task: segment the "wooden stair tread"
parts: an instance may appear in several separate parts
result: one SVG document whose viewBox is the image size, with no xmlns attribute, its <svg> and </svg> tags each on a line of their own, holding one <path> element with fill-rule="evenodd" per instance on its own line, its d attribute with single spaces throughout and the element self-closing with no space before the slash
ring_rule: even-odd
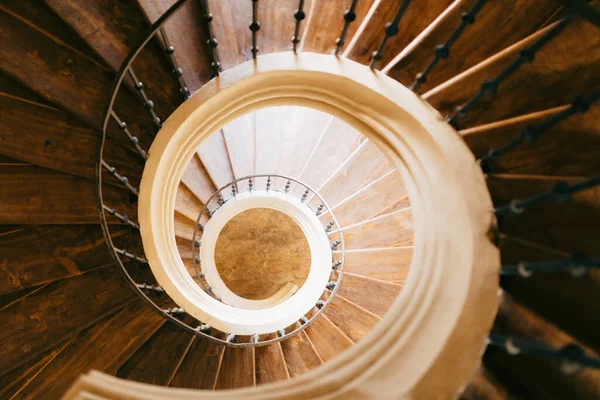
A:
<svg viewBox="0 0 600 400">
<path fill-rule="evenodd" d="M 403 285 L 360 276 L 349 273 L 345 273 L 337 293 L 346 299 L 367 310 L 377 315 L 384 316 L 391 305 L 396 299 Z"/>
<path fill-rule="evenodd" d="M 334 324 L 322 313 L 306 330 L 306 333 L 322 361 L 326 362 L 353 346 L 353 342 Z"/>
<path fill-rule="evenodd" d="M 318 190 L 319 194 L 325 199 L 331 207 L 335 207 L 344 200 L 358 191 L 368 184 L 384 175 L 393 168 L 386 156 L 372 141 L 365 140 L 331 176 Z"/>
<path fill-rule="evenodd" d="M 255 366 L 255 348 L 236 348 L 226 347 L 224 353 L 215 388 L 216 390 L 242 388 L 256 385 Z"/>
<path fill-rule="evenodd" d="M 115 374 L 123 363 L 136 352 L 139 348 L 165 321 L 161 316 L 154 312 L 141 300 L 137 300 L 105 320 L 79 333 L 21 392 L 19 396 L 34 398 L 57 398 L 64 394 L 81 373 L 94 369 L 110 374 Z"/>
<path fill-rule="evenodd" d="M 474 23 L 466 28 L 458 40 L 451 46 L 449 58 L 441 62 L 428 76 L 427 81 L 421 85 L 420 90 L 424 92 L 452 78 L 461 72 L 485 60 L 498 52 L 532 34 L 544 26 L 560 7 L 560 4 L 545 0 L 524 1 L 520 0 L 509 0 L 501 2 L 486 2 L 476 16 Z M 406 85 L 412 84 L 417 74 L 423 71 L 434 57 L 435 47 L 446 42 L 461 22 L 462 14 L 470 11 L 477 0 L 448 2 L 448 9 L 444 10 L 444 15 L 417 43 L 409 49 L 395 65 L 386 67 L 390 76 Z"/>
<path fill-rule="evenodd" d="M 252 123 L 255 119 L 254 113 L 237 118 L 222 128 L 224 138 L 229 156 L 234 177 L 239 178 L 254 174 L 255 160 L 255 136 Z"/>
<path fill-rule="evenodd" d="M 0 310 L 7 308 L 25 298 L 29 295 L 47 286 L 47 283 L 42 285 L 29 287 L 29 288 L 19 290 L 12 292 L 6 294 L 0 295 Z"/>
<path fill-rule="evenodd" d="M 495 378 L 491 376 L 490 372 L 485 369 L 485 367 L 480 367 L 471 379 L 465 391 L 460 395 L 460 400 L 479 400 L 483 399 L 490 400 L 509 400 L 512 398 L 505 387 L 498 382 Z"/>
<path fill-rule="evenodd" d="M 214 389 L 225 348 L 200 337 L 196 337 L 193 342 L 180 366 L 172 380 L 170 386 L 173 387 L 179 387 L 195 389 L 203 389 L 210 390 Z"/>
<path fill-rule="evenodd" d="M 304 331 L 281 342 L 281 345 L 289 374 L 291 378 L 298 376 L 315 368 L 321 365 L 323 361 L 319 356 L 305 332 Z"/>
<path fill-rule="evenodd" d="M 220 188 L 231 182 L 234 178 L 230 161 L 222 131 L 220 130 L 213 133 L 204 140 L 197 150 L 197 153 L 202 163 L 209 175 L 216 188 Z"/>
<path fill-rule="evenodd" d="M 413 246 L 401 247 L 379 248 L 368 249 L 350 250 L 346 251 L 346 255 L 344 267 L 344 271 L 353 274 L 395 283 L 402 283 L 407 277 L 411 262 Z"/>
<path fill-rule="evenodd" d="M 596 50 L 600 44 L 600 40 L 594 26 L 580 19 L 575 19 L 535 55 L 535 60 L 531 63 L 522 65 L 520 69 L 500 85 L 498 93 L 482 100 L 458 122 L 461 127 L 474 126 L 485 123 L 543 110 L 572 102 L 576 96 L 588 92 L 600 78 L 600 56 Z M 515 44 L 429 91 L 422 96 L 444 114 L 449 114 L 458 106 L 464 103 L 478 91 L 483 81 L 497 75 L 501 70 L 514 60 L 522 49 L 535 42 L 550 26 Z M 595 9 L 600 9 L 600 1 L 595 0 L 591 4 Z M 575 79 L 564 71 L 572 71 L 577 75 Z M 563 49 L 569 49 L 569 56 L 565 58 Z"/>
<path fill-rule="evenodd" d="M 343 333 L 355 343 L 359 341 L 364 336 L 371 331 L 380 320 L 380 317 L 355 304 L 339 295 L 336 295 L 326 309 L 324 313 Z"/>
<path fill-rule="evenodd" d="M 213 16 L 212 26 L 215 38 L 218 40 L 218 45 L 217 50 L 223 71 L 242 63 L 252 58 L 251 47 L 251 32 L 248 27 L 252 19 L 252 6 L 251 2 L 242 2 L 235 0 L 210 1 L 210 12 Z M 261 47 L 260 38 L 257 45 Z M 259 31 L 258 36 L 261 36 Z"/>
<path fill-rule="evenodd" d="M 161 326 L 147 342 L 143 344 L 140 348 L 119 370 L 116 376 L 120 378 L 157 385 L 168 386 L 171 382 L 192 343 L 194 336 L 176 325 L 167 322 Z"/>
<path fill-rule="evenodd" d="M 186 217 L 179 214 L 180 213 L 174 212 L 174 218 L 175 236 L 192 241 L 193 235 L 195 228 L 195 222 Z"/>
<path fill-rule="evenodd" d="M 210 178 L 208 173 L 201 161 L 199 157 L 195 154 L 190 161 L 183 174 L 182 181 L 204 205 L 210 197 L 217 189 Z"/>
<path fill-rule="evenodd" d="M 298 0 L 264 0 L 257 3 L 257 20 L 261 24 L 259 33 L 257 31 L 257 47 L 260 49 L 258 55 L 287 51 L 291 49 L 292 44 L 291 39 L 294 34 L 295 22 L 293 15 L 298 7 Z M 301 38 L 306 24 L 304 20 L 299 35 Z M 253 18 L 248 14 L 249 22 Z M 308 11 L 305 6 L 305 14 Z M 247 42 L 249 47 L 251 42 Z"/>
<path fill-rule="evenodd" d="M 501 231 L 507 234 L 517 236 L 542 245 L 569 253 L 575 249 L 593 254 L 597 252 L 598 244 L 597 232 L 600 225 L 600 186 L 574 194 L 567 202 L 548 201 L 528 208 L 520 215 L 509 214 L 503 217 Z M 512 199 L 522 199 L 551 190 L 555 183 L 563 179 L 569 183 L 578 182 L 581 178 L 566 178 L 535 176 L 501 175 L 489 175 L 487 179 L 488 186 L 495 206 L 503 206 L 509 204 Z"/>
<path fill-rule="evenodd" d="M 274 173 L 279 165 L 283 144 L 284 135 L 281 133 L 286 131 L 290 113 L 292 112 L 293 107 L 271 107 L 258 110 L 250 116 L 255 118 L 251 122 L 255 129 L 255 174 L 265 174 Z"/>
<path fill-rule="evenodd" d="M 399 174 L 396 170 L 392 170 L 354 194 L 335 207 L 333 211 L 339 223 L 344 227 L 368 220 L 395 204 L 401 199 L 406 197 L 407 193 Z"/>
<path fill-rule="evenodd" d="M 595 150 L 600 149 L 600 103 L 596 102 L 584 113 L 579 113 L 559 123 L 541 135 L 540 140 L 532 144 L 524 144 L 513 150 L 508 152 L 492 162 L 491 167 L 492 173 L 501 173 L 558 176 L 591 176 L 600 175 L 600 154 Z M 520 136 L 524 128 L 531 124 L 539 124 L 559 112 L 564 110 L 566 106 L 561 106 L 556 108 L 522 116 L 463 131 L 463 137 L 477 158 L 488 153 L 490 149 L 500 148 L 508 142 Z"/>
<path fill-rule="evenodd" d="M 452 0 L 426 0 L 418 2 L 413 2 L 409 4 L 398 26 L 398 33 L 390 38 L 382 55 L 378 68 L 382 68 L 406 46 L 441 13 L 451 4 Z M 364 64 L 368 64 L 374 51 L 378 49 L 385 36 L 384 25 L 393 21 L 401 5 L 398 1 L 383 0 L 375 3 L 377 7 L 354 46 L 346 51 L 347 57 Z"/>
<path fill-rule="evenodd" d="M 413 241 L 413 222 L 411 208 L 397 211 L 363 222 L 343 228 L 344 237 L 346 249 L 354 249 L 377 248 L 397 246 L 405 246 L 412 245 Z"/>
<path fill-rule="evenodd" d="M 282 348 L 280 343 L 276 343 L 269 345 L 255 348 L 256 380 L 257 385 L 289 379 L 290 377 L 287 368 Z M 265 338 L 271 339 L 275 337 L 274 335 L 269 335 Z"/>
<path fill-rule="evenodd" d="M 76 277 L 52 283 L 0 311 L 0 321 L 5 321 L 5 328 L 0 335 L 3 344 L 0 355 L 0 376 L 55 346 L 66 338 L 90 326 L 121 308 L 134 299 L 136 295 L 122 279 L 119 271 L 113 267 L 101 269 Z"/>
<path fill-rule="evenodd" d="M 184 184 L 180 183 L 177 191 L 176 198 L 175 211 L 190 220 L 195 222 L 198 216 L 203 209 L 203 205 L 200 201 L 190 189 Z"/>
<path fill-rule="evenodd" d="M 96 205 L 96 191 L 95 184 L 89 180 L 35 166 L 4 166 L 0 171 L 0 185 L 3 189 L 0 193 L 0 202 L 3 206 L 0 210 L 0 224 L 97 224 L 99 220 Z M 103 202 L 110 207 L 117 207 L 117 211 L 123 214 L 127 214 L 134 221 L 137 217 L 137 208 L 135 204 L 129 204 L 129 194 L 127 190 L 104 184 L 103 191 Z M 107 222 L 111 224 L 121 223 L 115 218 L 107 218 Z M 29 199 L 25 203 L 22 199 Z"/>
</svg>

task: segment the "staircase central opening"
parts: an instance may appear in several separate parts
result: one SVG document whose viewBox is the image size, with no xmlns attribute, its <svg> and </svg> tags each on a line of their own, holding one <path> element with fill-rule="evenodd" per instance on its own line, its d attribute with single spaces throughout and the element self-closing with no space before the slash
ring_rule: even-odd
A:
<svg viewBox="0 0 600 400">
<path fill-rule="evenodd" d="M 266 299 L 274 295 L 283 287 L 291 287 L 295 286 L 299 289 L 305 282 L 310 271 L 311 257 L 309 244 L 300 226 L 290 217 L 283 212 L 268 208 L 253 208 L 237 215 L 227 222 L 218 237 L 215 252 L 215 262 L 219 275 L 227 287 L 238 296 L 252 300 Z"/>
</svg>

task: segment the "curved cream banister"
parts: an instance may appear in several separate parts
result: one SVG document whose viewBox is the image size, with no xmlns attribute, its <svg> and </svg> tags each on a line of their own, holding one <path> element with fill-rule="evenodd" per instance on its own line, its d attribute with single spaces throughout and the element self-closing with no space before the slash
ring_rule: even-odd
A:
<svg viewBox="0 0 600 400">
<path fill-rule="evenodd" d="M 173 389 L 131 382 L 96 373 L 83 376 L 64 398 L 73 399 L 84 393 L 114 399 L 231 399 L 388 398 L 449 399 L 457 394 L 479 365 L 497 307 L 499 252 L 487 237 L 494 223 L 493 208 L 482 172 L 468 148 L 440 114 L 411 91 L 389 77 L 352 61 L 327 55 L 288 52 L 265 55 L 226 71 L 201 89 L 172 114 L 156 137 L 144 171 L 140 194 L 139 217 L 146 256 L 151 266 L 181 262 L 175 242 L 173 215 L 176 190 L 186 164 L 199 144 L 210 134 L 241 115 L 267 106 L 296 105 L 316 108 L 342 119 L 370 138 L 390 159 L 402 174 L 411 200 L 415 227 L 414 252 L 409 275 L 400 295 L 376 328 L 350 349 L 315 370 L 288 381 L 251 388 L 219 392 Z"/>
</svg>

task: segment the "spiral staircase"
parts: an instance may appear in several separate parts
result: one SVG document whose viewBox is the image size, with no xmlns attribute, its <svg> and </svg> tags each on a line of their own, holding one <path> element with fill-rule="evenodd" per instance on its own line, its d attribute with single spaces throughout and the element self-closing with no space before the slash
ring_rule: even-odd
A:
<svg viewBox="0 0 600 400">
<path fill-rule="evenodd" d="M 347 0 L 343 1 L 291 0 L 30 0 L 1 3 L 0 268 L 0 399 L 329 398 L 595 399 L 600 397 L 600 274 L 600 101 L 600 1 L 514 0 Z"/>
</svg>

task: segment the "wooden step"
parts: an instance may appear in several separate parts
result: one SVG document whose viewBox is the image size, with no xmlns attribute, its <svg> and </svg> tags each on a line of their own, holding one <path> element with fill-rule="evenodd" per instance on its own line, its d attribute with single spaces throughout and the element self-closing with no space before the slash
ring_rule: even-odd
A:
<svg viewBox="0 0 600 400">
<path fill-rule="evenodd" d="M 176 237 L 182 238 L 187 240 L 192 241 L 193 235 L 195 228 L 195 222 L 186 217 L 179 214 L 180 213 L 174 212 L 174 221 L 175 233 Z"/>
<path fill-rule="evenodd" d="M 575 250 L 595 254 L 598 249 L 598 226 L 600 226 L 600 186 L 573 195 L 571 199 L 566 202 L 549 201 L 528 208 L 520 215 L 511 214 L 503 217 L 500 226 L 502 232 L 522 238 L 542 245 L 569 253 Z M 570 183 L 577 182 L 582 178 L 565 178 L 538 176 L 499 175 L 490 175 L 487 180 L 488 186 L 495 206 L 503 206 L 509 204 L 512 199 L 522 199 L 551 190 L 558 181 L 564 180 Z"/>
<path fill-rule="evenodd" d="M 284 137 L 283 132 L 286 132 L 290 114 L 295 107 L 271 107 L 258 110 L 252 115 L 251 124 L 254 128 L 255 136 L 255 174 L 267 174 L 274 173 L 279 165 L 284 142 Z"/>
<path fill-rule="evenodd" d="M 377 64 L 377 68 L 382 68 L 391 60 L 440 14 L 451 4 L 452 0 L 437 1 L 433 0 L 426 0 L 409 4 L 398 26 L 398 31 L 397 35 L 390 37 L 383 53 L 381 61 Z M 368 64 L 374 51 L 378 49 L 385 36 L 384 28 L 386 24 L 393 21 L 402 3 L 397 1 L 382 0 L 375 2 L 376 8 L 361 34 L 353 46 L 345 51 L 345 55 L 349 58 L 364 64 Z"/>
<path fill-rule="evenodd" d="M 185 184 L 204 205 L 210 197 L 217 189 L 210 177 L 205 167 L 196 153 L 190 161 L 183 174 L 182 179 L 183 184 Z"/>
<path fill-rule="evenodd" d="M 408 208 L 377 217 L 370 220 L 353 225 L 345 227 L 343 231 L 346 249 L 355 249 L 378 248 L 397 246 L 408 246 L 413 244 L 413 227 L 412 210 Z"/>
<path fill-rule="evenodd" d="M 136 298 L 135 294 L 121 277 L 121 273 L 116 267 L 101 269 L 76 277 L 52 283 L 0 311 L 0 320 L 5 328 L 0 334 L 3 345 L 0 351 L 0 376 L 57 345 L 74 334 L 83 330 L 123 307 Z"/>
<path fill-rule="evenodd" d="M 226 347 L 224 353 L 215 388 L 216 390 L 242 388 L 256 385 L 256 370 L 254 348 L 236 348 Z"/>
<path fill-rule="evenodd" d="M 498 93 L 482 100 L 459 121 L 459 127 L 469 127 L 548 109 L 572 102 L 576 96 L 589 92 L 600 78 L 600 56 L 596 50 L 600 44 L 596 29 L 592 24 L 576 18 L 537 53 L 533 62 L 522 66 L 498 87 Z M 532 44 L 555 25 L 551 25 L 513 45 L 427 92 L 423 97 L 444 114 L 451 114 L 456 107 L 463 104 L 479 90 L 484 80 L 492 78 L 518 57 L 520 51 Z M 596 0 L 590 4 L 600 11 L 600 1 Z"/>
<path fill-rule="evenodd" d="M 177 192 L 176 198 L 175 211 L 185 217 L 195 222 L 202 209 L 203 209 L 203 205 L 200 201 L 190 189 L 182 183 L 180 183 Z"/>
<path fill-rule="evenodd" d="M 557 176 L 591 176 L 600 175 L 600 154 L 595 150 L 600 148 L 600 103 L 596 102 L 584 113 L 578 113 L 552 127 L 549 131 L 542 133 L 538 141 L 531 144 L 523 144 L 517 148 L 508 152 L 492 162 L 490 172 L 502 173 Z M 497 149 L 521 135 L 526 126 L 539 124 L 569 106 L 564 105 L 558 107 L 464 130 L 460 132 L 477 158 L 486 155 L 490 149 Z"/>
<path fill-rule="evenodd" d="M 256 380 L 257 385 L 284 380 L 289 379 L 290 377 L 287 368 L 282 348 L 280 343 L 276 343 L 271 345 L 255 348 Z M 271 339 L 275 337 L 275 335 L 265 335 L 265 339 Z"/>
<path fill-rule="evenodd" d="M 346 299 L 367 310 L 382 317 L 396 299 L 403 285 L 382 281 L 349 273 L 345 273 L 337 293 Z"/>
<path fill-rule="evenodd" d="M 306 329 L 306 333 L 322 361 L 326 362 L 340 354 L 349 348 L 353 346 L 353 342 L 334 324 L 324 315 L 322 314 Z"/>
<path fill-rule="evenodd" d="M 314 1 L 310 3 L 310 9 L 307 16 L 306 25 L 299 48 L 303 51 L 330 54 L 334 52 L 336 45 L 336 39 L 339 37 L 344 25 L 344 13 L 349 9 L 350 3 L 348 2 L 343 3 L 322 1 Z M 355 10 L 356 18 L 348 27 L 344 45 L 341 48 L 342 51 L 351 41 L 364 21 L 373 3 L 380 0 L 365 0 L 358 2 Z"/>
<path fill-rule="evenodd" d="M 213 17 L 212 24 L 214 36 L 218 41 L 217 51 L 223 71 L 233 67 L 252 58 L 251 47 L 252 40 L 249 26 L 252 20 L 252 2 L 242 2 L 235 0 L 209 1 L 209 10 Z M 267 24 L 267 21 L 258 21 L 263 25 Z M 263 45 L 258 39 L 258 46 L 259 48 Z M 258 34 L 260 37 L 260 30 Z"/>
<path fill-rule="evenodd" d="M 490 349 L 484 359 L 485 365 L 503 382 L 513 390 L 514 394 L 522 398 L 534 398 L 555 399 L 574 398 L 591 399 L 600 397 L 600 371 L 592 368 L 584 369 L 573 375 L 568 375 L 561 369 L 559 365 L 548 360 L 525 354 L 514 356 L 509 355 L 504 349 Z M 530 342 L 534 342 L 556 349 L 568 344 L 577 343 L 574 339 L 556 327 L 540 318 L 505 295 L 501 301 L 495 324 L 493 329 L 501 334 L 518 337 Z M 598 353 L 594 353 L 589 349 L 584 349 L 590 357 L 598 357 Z"/>
<path fill-rule="evenodd" d="M 197 153 L 200 159 L 216 188 L 220 188 L 233 181 L 234 177 L 227 149 L 223 135 L 223 132 L 220 130 L 207 137 L 198 148 Z"/>
<path fill-rule="evenodd" d="M 257 47 L 260 49 L 258 55 L 291 50 L 292 45 L 291 39 L 294 34 L 295 24 L 295 20 L 293 16 L 298 6 L 298 0 L 266 0 L 257 2 L 257 19 L 260 24 L 260 29 L 257 33 Z M 300 38 L 305 28 L 305 23 L 301 25 Z M 246 27 L 252 21 L 252 17 L 250 13 Z M 304 12 L 308 14 L 308 11 L 305 6 Z"/>
<path fill-rule="evenodd" d="M 428 76 L 427 81 L 419 87 L 422 93 L 443 83 L 469 68 L 487 59 L 500 51 L 532 34 L 547 24 L 549 20 L 560 8 L 560 4 L 549 0 L 536 0 L 524 2 L 520 0 L 508 0 L 503 2 L 486 2 L 476 16 L 473 24 L 466 27 L 460 37 L 451 47 L 448 59 L 441 61 Z M 423 72 L 434 57 L 435 47 L 446 42 L 460 24 L 463 13 L 470 11 L 477 0 L 447 2 L 448 7 L 384 68 L 389 75 L 407 86 L 412 84 L 417 74 Z"/>
<path fill-rule="evenodd" d="M 350 273 L 380 280 L 396 283 L 403 283 L 406 279 L 410 267 L 413 250 L 413 246 L 401 247 L 379 248 L 368 249 L 350 250 L 346 251 L 346 255 L 344 267 L 344 271 Z"/>
<path fill-rule="evenodd" d="M 325 199 L 331 207 L 334 207 L 373 181 L 379 178 L 393 169 L 392 165 L 384 154 L 375 144 L 368 140 L 364 140 L 361 144 L 350 156 L 330 177 L 318 190 L 319 194 Z"/>
<path fill-rule="evenodd" d="M 473 376 L 464 392 L 460 395 L 460 400 L 507 400 L 511 399 L 506 388 L 501 385 L 484 367 L 481 367 Z"/>
<path fill-rule="evenodd" d="M 204 20 L 204 12 L 201 2 L 190 1 L 178 9 L 163 26 L 164 30 L 169 42 L 175 49 L 173 56 L 178 66 L 183 72 L 183 78 L 189 90 L 193 93 L 210 80 L 212 56 L 210 49 L 207 44 L 208 39 L 206 22 Z M 172 3 L 167 1 L 137 0 L 151 25 L 166 12 Z"/>
<path fill-rule="evenodd" d="M 225 348 L 200 337 L 196 337 L 171 382 L 170 386 L 194 389 L 214 390 L 218 374 Z"/>
<path fill-rule="evenodd" d="M 255 136 L 253 127 L 256 117 L 254 113 L 251 113 L 238 118 L 231 122 L 222 129 L 226 144 L 234 177 L 239 178 L 254 174 L 255 164 Z"/>
<path fill-rule="evenodd" d="M 333 209 L 333 212 L 341 226 L 344 227 L 365 221 L 370 219 L 407 197 L 407 193 L 400 176 L 396 170 L 392 170 L 359 191 L 345 200 Z M 329 216 L 325 215 L 321 218 L 326 218 Z"/>
<path fill-rule="evenodd" d="M 97 224 L 99 220 L 96 205 L 96 190 L 94 182 L 81 178 L 35 166 L 4 166 L 0 171 L 0 202 L 3 206 L 0 210 L 0 224 Z M 127 190 L 103 184 L 103 200 L 107 206 L 116 207 L 118 212 L 126 214 L 134 221 L 137 217 L 137 208 L 135 204 L 129 204 L 129 195 Z M 120 223 L 117 218 L 107 218 L 107 222 L 113 224 Z"/>
<path fill-rule="evenodd" d="M 356 343 L 364 336 L 371 331 L 380 320 L 378 316 L 353 303 L 337 294 L 326 309 L 324 313 L 346 336 Z"/>
<path fill-rule="evenodd" d="M 176 325 L 167 322 L 145 343 L 140 348 L 119 370 L 116 376 L 123 379 L 163 386 L 169 386 L 192 343 L 194 336 Z"/>
<path fill-rule="evenodd" d="M 81 332 L 23 389 L 19 395 L 24 398 L 58 398 L 66 392 L 79 375 L 92 369 L 98 370 L 111 375 L 117 373 L 122 364 L 140 348 L 165 321 L 161 316 L 154 312 L 141 300 L 137 300 L 112 316 Z"/>
<path fill-rule="evenodd" d="M 103 234 L 99 225 L 54 225 L 43 226 L 27 225 L 15 232 L 0 236 L 0 253 L 3 267 L 0 271 L 0 295 L 55 281 L 61 279 L 77 276 L 95 269 L 114 264 L 105 243 Z M 114 237 L 126 235 L 128 231 L 124 228 L 117 228 L 110 231 Z"/>
<path fill-rule="evenodd" d="M 47 286 L 47 284 L 31 287 L 8 293 L 0 296 L 0 310 L 7 308 L 23 299 L 29 295 Z"/>
<path fill-rule="evenodd" d="M 305 332 L 304 331 L 281 342 L 281 345 L 289 374 L 291 378 L 298 376 L 311 370 L 321 365 L 323 361 L 319 356 Z"/>
</svg>

